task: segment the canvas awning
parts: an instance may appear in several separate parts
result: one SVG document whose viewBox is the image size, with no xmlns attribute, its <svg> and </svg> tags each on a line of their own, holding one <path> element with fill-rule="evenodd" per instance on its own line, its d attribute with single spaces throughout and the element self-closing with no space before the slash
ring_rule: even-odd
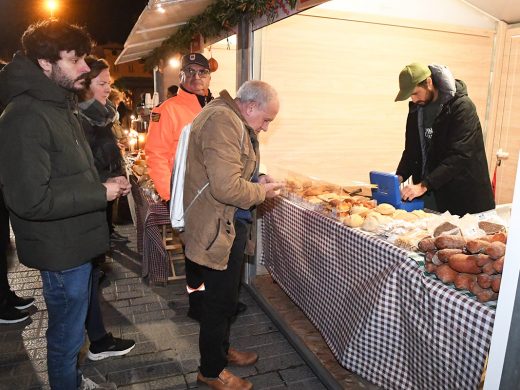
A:
<svg viewBox="0 0 520 390">
<path fill-rule="evenodd" d="M 166 39 L 170 37 L 174 33 L 191 18 L 204 12 L 205 9 L 217 0 L 150 0 L 131 31 L 122 51 L 115 62 L 116 65 L 140 59 L 148 55 Z"/>
</svg>

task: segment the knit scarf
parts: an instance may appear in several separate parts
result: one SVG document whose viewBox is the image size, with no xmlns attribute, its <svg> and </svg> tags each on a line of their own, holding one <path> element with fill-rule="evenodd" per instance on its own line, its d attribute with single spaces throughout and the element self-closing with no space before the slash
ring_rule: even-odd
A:
<svg viewBox="0 0 520 390">
<path fill-rule="evenodd" d="M 113 103 L 109 99 L 104 107 L 98 100 L 93 98 L 79 103 L 80 115 L 84 118 L 93 126 L 104 127 L 111 124 L 116 120 L 117 112 L 116 108 Z"/>
</svg>

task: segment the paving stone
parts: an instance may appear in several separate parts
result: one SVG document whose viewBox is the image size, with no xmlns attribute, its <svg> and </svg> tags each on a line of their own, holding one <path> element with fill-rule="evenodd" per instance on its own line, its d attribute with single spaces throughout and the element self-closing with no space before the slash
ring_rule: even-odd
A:
<svg viewBox="0 0 520 390">
<path fill-rule="evenodd" d="M 277 372 L 272 372 L 270 373 L 262 374 L 245 378 L 252 382 L 255 390 L 264 389 L 269 389 L 276 386 L 280 386 L 285 384 L 280 376 Z"/>
<path fill-rule="evenodd" d="M 298 366 L 305 365 L 305 364 L 299 355 L 295 351 L 287 354 L 277 356 L 273 356 L 265 358 L 260 356 L 258 361 L 255 365 L 259 373 L 263 373 L 277 370 L 281 370 Z"/>
<path fill-rule="evenodd" d="M 186 316 L 189 303 L 184 280 L 179 280 L 164 286 L 149 286 L 141 277 L 141 260 L 136 249 L 136 234 L 133 225 L 120 226 L 122 234 L 127 235 L 132 241 L 131 245 L 113 247 L 102 267 L 107 275 L 101 286 L 101 306 L 106 329 L 116 337 L 136 340 L 136 347 L 126 356 L 109 358 L 99 361 L 86 360 L 87 341 L 80 356 L 82 369 L 86 376 L 98 382 L 109 380 L 116 382 L 120 389 L 141 390 L 208 388 L 197 384 L 196 377 L 200 360 L 198 345 L 199 324 Z M 32 309 L 30 320 L 21 324 L 0 327 L 0 390 L 49 389 L 47 373 L 45 333 L 48 321 L 48 315 L 42 293 L 40 273 L 19 264 L 13 250 L 9 268 L 9 278 L 18 294 L 36 297 L 36 307 Z M 254 350 L 260 354 L 260 359 L 255 365 L 248 367 L 231 367 L 232 372 L 253 381 L 256 389 L 298 388 L 307 389 L 321 389 L 319 380 L 309 371 L 290 371 L 306 365 L 245 289 L 241 290 L 240 300 L 248 305 L 247 311 L 238 316 L 232 327 L 231 340 L 234 347 L 243 350 Z"/>
<path fill-rule="evenodd" d="M 315 376 L 313 372 L 306 366 L 298 366 L 300 367 L 291 368 L 283 370 L 280 370 L 280 374 L 286 383 L 297 382 L 307 379 L 314 378 Z"/>
</svg>

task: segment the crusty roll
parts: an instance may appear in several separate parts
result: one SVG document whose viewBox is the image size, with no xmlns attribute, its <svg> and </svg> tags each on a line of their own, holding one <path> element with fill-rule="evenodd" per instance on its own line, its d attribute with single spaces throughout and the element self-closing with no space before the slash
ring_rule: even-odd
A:
<svg viewBox="0 0 520 390">
<path fill-rule="evenodd" d="M 425 270 L 429 273 L 435 273 L 437 267 L 438 266 L 431 262 L 426 262 L 425 265 Z"/>
<path fill-rule="evenodd" d="M 505 244 L 507 243 L 507 234 L 504 232 L 500 232 L 498 233 L 497 233 L 492 236 L 491 237 L 491 241 L 494 242 L 501 242 Z"/>
<path fill-rule="evenodd" d="M 450 256 L 454 254 L 462 253 L 462 249 L 442 249 L 437 251 L 437 256 L 441 262 L 447 263 Z"/>
<path fill-rule="evenodd" d="M 472 255 L 460 254 L 454 254 L 448 258 L 448 263 L 451 268 L 456 271 L 459 272 L 474 274 L 479 274 L 483 270 L 476 264 L 477 256 Z"/>
<path fill-rule="evenodd" d="M 489 275 L 493 275 L 497 273 L 497 272 L 494 267 L 494 261 L 493 261 L 486 264 L 482 267 L 482 272 L 487 274 Z"/>
<path fill-rule="evenodd" d="M 435 243 L 435 239 L 431 237 L 424 237 L 418 244 L 418 249 L 422 252 L 426 252 L 431 251 L 436 249 Z"/>
<path fill-rule="evenodd" d="M 432 250 L 425 253 L 425 261 L 431 263 L 433 258 L 436 254 L 437 252 L 436 250 Z"/>
<path fill-rule="evenodd" d="M 448 264 L 444 264 L 437 266 L 435 270 L 435 273 L 440 280 L 445 283 L 453 283 L 455 280 L 457 276 L 457 272 L 451 268 Z"/>
<path fill-rule="evenodd" d="M 504 262 L 504 258 L 503 256 L 493 262 L 493 266 L 494 270 L 498 273 L 502 273 L 503 271 Z"/>
<path fill-rule="evenodd" d="M 486 249 L 486 253 L 492 258 L 497 259 L 505 255 L 505 252 L 506 246 L 503 242 L 499 241 L 494 241 L 496 242 L 492 242 Z"/>
<path fill-rule="evenodd" d="M 500 291 L 501 279 L 501 275 L 494 275 L 492 276 L 491 289 L 496 293 L 498 293 Z"/>
<path fill-rule="evenodd" d="M 466 249 L 468 253 L 474 254 L 479 253 L 485 251 L 485 250 L 490 244 L 489 242 L 482 240 L 477 239 L 473 240 L 468 240 L 466 244 Z"/>
<path fill-rule="evenodd" d="M 456 277 L 454 283 L 455 287 L 461 289 L 470 290 L 472 283 L 474 283 L 477 278 L 477 275 L 464 273 L 459 273 Z"/>
<path fill-rule="evenodd" d="M 463 236 L 455 235 L 447 235 L 443 236 L 439 236 L 435 238 L 435 246 L 439 249 L 462 249 L 466 246 L 466 241 Z"/>
<path fill-rule="evenodd" d="M 477 281 L 480 287 L 484 288 L 482 289 L 490 288 L 491 286 L 493 276 L 483 273 L 482 273 L 477 276 Z"/>
<path fill-rule="evenodd" d="M 476 261 L 477 265 L 481 267 L 491 262 L 493 262 L 493 260 L 489 255 L 483 254 L 479 254 L 475 256 L 477 256 L 477 260 Z"/>
<path fill-rule="evenodd" d="M 483 303 L 495 300 L 498 298 L 498 294 L 490 289 L 486 289 L 476 294 L 478 300 Z"/>
</svg>

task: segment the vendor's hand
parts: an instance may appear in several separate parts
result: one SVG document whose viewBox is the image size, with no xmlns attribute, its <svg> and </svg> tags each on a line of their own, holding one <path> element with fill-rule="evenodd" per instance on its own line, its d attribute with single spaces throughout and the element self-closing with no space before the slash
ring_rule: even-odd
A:
<svg viewBox="0 0 520 390">
<path fill-rule="evenodd" d="M 260 183 L 264 186 L 266 193 L 266 199 L 274 198 L 275 197 L 279 195 L 280 195 L 280 189 L 284 188 L 285 184 L 286 183 L 274 182 L 271 182 L 267 183 Z"/>
<path fill-rule="evenodd" d="M 406 201 L 410 201 L 414 199 L 423 195 L 427 190 L 428 189 L 421 184 L 415 184 L 413 185 L 408 185 L 404 186 L 401 190 L 401 198 Z"/>
<path fill-rule="evenodd" d="M 127 178 L 123 176 L 119 176 L 108 179 L 107 182 L 111 181 L 119 184 L 122 190 L 122 196 L 126 196 L 130 191 L 131 189 L 131 185 Z"/>
<path fill-rule="evenodd" d="M 267 174 L 263 175 L 260 175 L 258 179 L 258 182 L 262 184 L 271 183 L 273 183 L 277 181 L 269 175 L 265 175 Z"/>
<path fill-rule="evenodd" d="M 106 193 L 107 201 L 111 201 L 116 199 L 117 198 L 121 195 L 123 191 L 120 186 L 117 182 L 109 182 L 108 179 L 106 183 L 102 183 L 106 188 Z"/>
</svg>

